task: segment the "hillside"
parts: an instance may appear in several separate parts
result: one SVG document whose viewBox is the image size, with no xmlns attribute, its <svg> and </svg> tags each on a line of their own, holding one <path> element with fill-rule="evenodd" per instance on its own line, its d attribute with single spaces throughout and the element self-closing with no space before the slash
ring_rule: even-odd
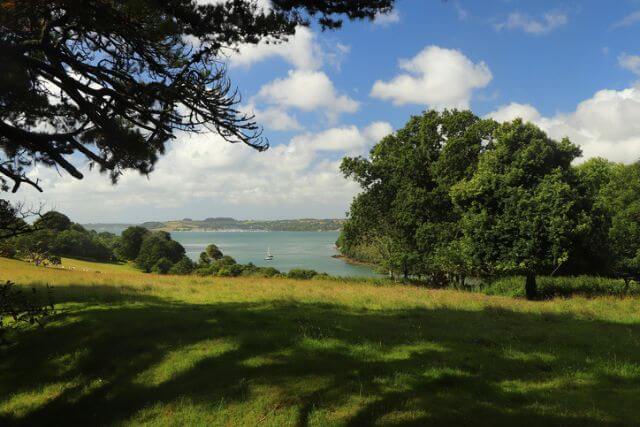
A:
<svg viewBox="0 0 640 427">
<path fill-rule="evenodd" d="M 340 230 L 345 220 L 339 219 L 301 219 L 264 221 L 260 220 L 238 220 L 231 218 L 209 218 L 202 220 L 194 220 L 186 218 L 181 220 L 163 221 L 151 221 L 140 224 L 142 226 L 152 230 L 175 231 L 226 231 L 230 230 L 249 231 L 333 231 Z M 83 224 L 86 228 L 98 231 L 107 231 L 119 233 L 126 228 L 135 224 L 122 224 L 94 223 L 92 224 Z"/>
<path fill-rule="evenodd" d="M 573 298 L 540 302 L 389 284 L 328 280 L 296 281 L 281 279 L 222 279 L 141 274 L 128 267 L 63 260 L 76 270 L 53 270 L 0 258 L 0 281 L 10 279 L 31 287 L 52 284 L 59 314 L 44 329 L 32 328 L 15 337 L 15 345 L 0 350 L 0 425 L 94 425 L 98 419 L 102 425 L 257 425 L 266 426 L 339 425 L 538 425 L 542 426 L 635 425 L 640 415 L 636 402 L 640 386 L 640 298 Z"/>
</svg>

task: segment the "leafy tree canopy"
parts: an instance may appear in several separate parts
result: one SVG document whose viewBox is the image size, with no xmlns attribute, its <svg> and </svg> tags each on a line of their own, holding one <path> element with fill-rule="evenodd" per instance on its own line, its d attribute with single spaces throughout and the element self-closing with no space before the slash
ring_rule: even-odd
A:
<svg viewBox="0 0 640 427">
<path fill-rule="evenodd" d="M 143 227 L 135 226 L 126 228 L 122 233 L 119 244 L 119 255 L 126 260 L 133 260 L 137 258 L 143 241 L 145 237 L 151 234 L 149 230 Z"/>
<path fill-rule="evenodd" d="M 70 229 L 72 224 L 71 220 L 65 215 L 59 212 L 55 211 L 49 211 L 44 214 L 38 219 L 34 223 L 34 228 L 39 229 L 45 229 L 49 230 L 62 231 Z"/>
</svg>

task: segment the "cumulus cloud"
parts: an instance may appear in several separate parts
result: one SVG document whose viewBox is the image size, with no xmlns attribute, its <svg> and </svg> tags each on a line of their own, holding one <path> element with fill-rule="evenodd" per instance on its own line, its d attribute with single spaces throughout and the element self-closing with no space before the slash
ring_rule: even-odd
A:
<svg viewBox="0 0 640 427">
<path fill-rule="evenodd" d="M 238 52 L 234 52 L 229 55 L 229 62 L 231 67 L 247 67 L 270 58 L 279 57 L 298 69 L 313 70 L 319 69 L 323 64 L 325 55 L 314 34 L 308 27 L 298 26 L 294 35 L 289 37 L 285 42 L 278 43 L 262 41 L 257 44 L 244 44 L 240 46 Z"/>
<path fill-rule="evenodd" d="M 543 117 L 533 106 L 525 104 L 511 104 L 492 112 L 487 115 L 501 121 L 507 121 L 519 117 L 533 122 L 542 128 L 553 138 L 559 139 L 567 136 L 575 143 L 581 146 L 583 153 L 582 159 L 587 159 L 593 157 L 603 157 L 614 161 L 629 162 L 640 160 L 640 97 L 640 87 L 633 87 L 622 90 L 602 90 L 596 93 L 591 98 L 581 102 L 573 112 L 557 114 L 551 117 Z"/>
<path fill-rule="evenodd" d="M 12 198 L 27 198 L 28 202 L 44 201 L 48 208 L 60 209 L 78 221 L 122 220 L 137 221 L 158 218 L 157 212 L 179 212 L 184 215 L 196 213 L 194 206 L 205 206 L 206 210 L 201 215 L 215 215 L 222 210 L 230 214 L 260 218 L 270 211 L 279 216 L 342 216 L 358 189 L 356 184 L 343 178 L 339 170 L 339 161 L 328 158 L 325 152 L 363 154 L 378 140 L 393 130 L 388 123 L 375 122 L 362 129 L 353 126 L 330 129 L 316 134 L 308 133 L 294 137 L 288 144 L 276 145 L 262 154 L 244 145 L 226 143 L 216 134 L 181 135 L 158 162 L 154 171 L 148 178 L 128 170 L 116 186 L 111 185 L 107 177 L 84 168 L 85 179 L 80 181 L 64 176 L 49 168 L 36 168 L 30 172 L 30 177 L 40 179 L 46 192 L 41 196 L 28 188 Z"/>
<path fill-rule="evenodd" d="M 474 90 L 487 86 L 492 79 L 492 75 L 489 68 L 484 62 L 474 63 L 461 52 L 457 50 L 447 49 L 436 46 L 428 46 L 413 58 L 400 61 L 400 68 L 406 72 L 388 81 L 377 80 L 371 91 L 371 97 L 392 101 L 395 105 L 416 104 L 438 109 L 447 108 L 469 108 L 470 101 Z"/>
<path fill-rule="evenodd" d="M 388 13 L 376 13 L 374 19 L 373 24 L 379 26 L 386 27 L 399 22 L 400 20 L 400 13 L 395 9 Z"/>
<path fill-rule="evenodd" d="M 521 30 L 528 34 L 539 35 L 547 34 L 560 27 L 565 25 L 568 21 L 568 17 L 564 14 L 556 12 L 551 12 L 547 13 L 540 19 L 535 19 L 525 14 L 517 12 L 514 12 L 509 15 L 506 20 L 495 25 L 496 30 L 500 31 L 504 29 L 511 30 Z"/>
<path fill-rule="evenodd" d="M 352 113 L 358 111 L 359 103 L 348 96 L 339 94 L 335 88 L 333 83 L 325 73 L 320 71 L 294 70 L 289 72 L 286 78 L 278 79 L 266 84 L 259 90 L 256 99 L 281 108 L 293 108 L 305 111 L 324 110 L 328 116 L 333 118 L 342 113 Z"/>
<path fill-rule="evenodd" d="M 349 126 L 333 128 L 316 134 L 309 133 L 298 136 L 292 140 L 294 144 L 299 144 L 316 151 L 338 151 L 356 155 L 361 154 L 365 154 L 374 144 L 378 142 L 384 137 L 392 133 L 392 128 L 390 124 L 386 122 L 374 122 L 362 130 L 354 126 Z"/>
<path fill-rule="evenodd" d="M 491 118 L 499 122 L 505 122 L 514 120 L 516 118 L 520 118 L 527 122 L 537 122 L 541 117 L 536 108 L 528 104 L 510 103 L 510 104 L 503 106 L 487 115 L 487 117 Z"/>
<path fill-rule="evenodd" d="M 278 131 L 294 131 L 302 129 L 303 127 L 293 115 L 282 109 L 277 107 L 272 107 L 264 109 L 258 109 L 254 104 L 250 103 L 240 108 L 245 114 L 255 116 L 256 121 L 267 129 Z"/>
</svg>

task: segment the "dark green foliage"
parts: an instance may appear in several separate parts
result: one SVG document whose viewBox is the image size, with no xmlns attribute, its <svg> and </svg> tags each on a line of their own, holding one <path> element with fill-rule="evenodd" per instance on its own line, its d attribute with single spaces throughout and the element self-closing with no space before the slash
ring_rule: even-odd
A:
<svg viewBox="0 0 640 427">
<path fill-rule="evenodd" d="M 480 119 L 469 112 L 447 111 L 441 113 L 430 111 L 411 119 L 403 128 L 381 140 L 371 151 L 370 159 L 345 157 L 341 167 L 344 174 L 360 184 L 364 190 L 353 200 L 348 217 L 337 244 L 342 253 L 358 260 L 376 263 L 381 271 L 406 278 L 426 279 L 434 286 L 452 285 L 465 287 L 465 277 L 510 274 L 523 274 L 529 298 L 536 295 L 536 274 L 574 275 L 579 274 L 619 275 L 628 277 L 640 274 L 640 164 L 624 166 L 596 158 L 576 167 L 571 164 L 580 154 L 579 148 L 567 140 L 555 141 L 535 126 L 518 120 L 503 124 Z"/>
<path fill-rule="evenodd" d="M 84 229 L 81 225 L 71 222 L 68 217 L 58 212 L 52 211 L 46 213 L 36 221 L 29 232 L 10 239 L 7 244 L 13 246 L 13 255 L 40 264 L 44 262 L 54 263 L 61 257 L 71 257 L 106 262 L 114 261 L 114 250 L 117 246 L 118 237 L 109 233 L 98 233 Z"/>
<path fill-rule="evenodd" d="M 360 261 L 374 262 L 391 275 L 414 276 L 425 276 L 435 280 L 442 280 L 448 272 L 463 276 L 468 272 L 466 263 L 449 256 L 459 250 L 460 224 L 460 211 L 456 209 L 449 194 L 451 186 L 461 179 L 470 177 L 475 169 L 479 157 L 490 145 L 495 122 L 481 120 L 470 112 L 446 111 L 442 113 L 431 111 L 412 117 L 403 128 L 381 140 L 371 151 L 370 159 L 358 158 L 344 158 L 341 168 L 345 176 L 352 178 L 362 186 L 364 191 L 354 199 L 341 236 L 338 242 L 341 252 Z"/>
<path fill-rule="evenodd" d="M 120 243 L 118 251 L 119 255 L 125 260 L 134 260 L 138 257 L 143 239 L 152 233 L 149 230 L 145 228 L 137 226 L 129 227 L 122 232 L 120 239 Z"/>
<path fill-rule="evenodd" d="M 175 263 L 179 262 L 185 254 L 185 249 L 177 242 L 172 240 L 169 233 L 163 232 L 153 232 L 145 237 L 142 242 L 138 256 L 135 261 L 136 265 L 145 272 L 150 272 L 157 264 L 161 259 L 165 259 L 169 261 L 169 266 L 167 270 Z M 163 260 L 163 265 L 165 264 Z"/>
<path fill-rule="evenodd" d="M 65 215 L 61 213 L 54 211 L 49 211 L 36 220 L 33 225 L 37 229 L 42 229 L 58 231 L 63 231 L 67 230 L 71 228 L 72 224 L 71 220 Z"/>
<path fill-rule="evenodd" d="M 77 231 L 76 229 L 68 229 L 57 234 L 50 250 L 57 255 L 75 258 L 88 259 L 105 262 L 113 261 L 113 251 L 102 242 L 95 233 Z"/>
<path fill-rule="evenodd" d="M 292 269 L 288 272 L 287 277 L 292 279 L 303 280 L 309 280 L 313 278 L 319 274 L 319 273 L 314 270 L 310 269 L 303 269 L 295 268 L 297 269 Z"/>
<path fill-rule="evenodd" d="M 174 275 L 186 275 L 191 274 L 195 267 L 193 263 L 187 256 L 183 256 L 181 260 L 176 263 L 169 269 L 168 273 Z"/>
<path fill-rule="evenodd" d="M 31 212 L 22 212 L 22 207 L 19 205 L 13 205 L 6 200 L 0 198 L 0 241 L 24 234 L 29 232 L 33 229 L 23 220 Z"/>
<path fill-rule="evenodd" d="M 198 265 L 204 267 L 205 267 L 210 265 L 212 260 L 211 259 L 206 252 L 201 252 L 199 258 Z"/>
<path fill-rule="evenodd" d="M 223 254 L 221 250 L 214 244 L 209 244 L 205 249 L 205 251 L 208 256 L 211 260 L 218 260 L 222 258 Z"/>
<path fill-rule="evenodd" d="M 165 257 L 161 258 L 155 263 L 151 269 L 152 274 L 153 273 L 160 274 L 167 274 L 173 266 L 173 262 L 169 259 Z"/>
<path fill-rule="evenodd" d="M 245 265 L 239 264 L 230 256 L 223 256 L 222 258 L 214 261 L 211 261 L 208 257 L 206 258 L 208 263 L 199 263 L 196 269 L 194 270 L 195 274 L 203 276 L 232 277 L 244 276 L 259 277 L 273 277 L 281 274 L 278 270 L 272 267 L 258 267 L 251 263 Z"/>
<path fill-rule="evenodd" d="M 494 133 L 495 140 L 492 148 L 484 153 L 472 177 L 461 181 L 453 187 L 452 194 L 457 206 L 463 211 L 461 222 L 465 244 L 472 263 L 477 270 L 490 274 L 501 273 L 522 273 L 527 275 L 526 285 L 528 298 L 535 297 L 535 276 L 542 273 L 551 274 L 572 256 L 575 242 L 578 236 L 588 230 L 588 213 L 581 202 L 571 162 L 580 155 L 580 150 L 566 139 L 560 142 L 549 139 L 544 132 L 533 125 L 517 120 L 498 127 Z"/>
<path fill-rule="evenodd" d="M 616 167 L 610 181 L 603 189 L 601 193 L 601 202 L 611 218 L 611 226 L 609 230 L 609 246 L 613 257 L 612 266 L 616 274 L 626 276 L 640 276 L 640 162 L 626 166 L 620 165 Z"/>
<path fill-rule="evenodd" d="M 54 312 L 54 307 L 51 296 L 48 292 L 44 301 L 36 296 L 36 289 L 32 289 L 31 295 L 26 295 L 24 291 L 16 287 L 10 281 L 0 285 L 0 345 L 6 344 L 8 331 L 17 327 L 23 324 L 31 325 L 36 324 L 40 324 L 43 320 Z"/>
</svg>

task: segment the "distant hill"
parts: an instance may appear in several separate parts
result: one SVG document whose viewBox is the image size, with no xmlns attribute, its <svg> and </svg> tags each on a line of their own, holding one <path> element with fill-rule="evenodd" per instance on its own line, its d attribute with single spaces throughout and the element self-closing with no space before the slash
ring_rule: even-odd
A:
<svg viewBox="0 0 640 427">
<path fill-rule="evenodd" d="M 195 220 L 187 218 L 162 222 L 158 221 L 145 222 L 139 225 L 151 230 L 176 231 L 213 231 L 217 230 L 224 231 L 230 230 L 251 231 L 336 231 L 341 229 L 345 219 L 309 219 L 275 220 L 268 221 L 256 220 L 238 220 L 226 217 L 219 217 L 217 218 L 207 218 L 203 220 Z M 85 228 L 92 229 L 98 231 L 107 231 L 119 233 L 127 227 L 136 224 L 119 224 L 96 223 L 92 224 L 84 224 Z"/>
</svg>

